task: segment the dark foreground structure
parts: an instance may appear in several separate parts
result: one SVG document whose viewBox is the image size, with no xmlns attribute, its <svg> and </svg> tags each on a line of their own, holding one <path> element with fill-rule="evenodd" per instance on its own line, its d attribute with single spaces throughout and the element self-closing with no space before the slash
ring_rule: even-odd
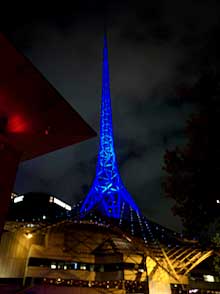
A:
<svg viewBox="0 0 220 294">
<path fill-rule="evenodd" d="M 140 293 L 160 294 L 183 293 L 207 293 L 220 294 L 220 287 L 218 279 L 213 272 L 193 272 L 197 267 L 214 254 L 212 249 L 202 250 L 197 242 L 185 240 L 182 235 L 167 229 L 149 220 L 143 215 L 135 202 L 124 186 L 120 177 L 114 148 L 108 64 L 107 40 L 105 35 L 103 58 L 103 77 L 102 100 L 100 127 L 100 145 L 95 179 L 87 196 L 70 211 L 68 211 L 66 204 L 62 204 L 66 214 L 51 222 L 45 211 L 31 219 L 29 215 L 20 220 L 19 209 L 13 214 L 14 219 L 7 222 L 1 243 L 0 256 L 1 267 L 0 272 L 1 281 L 7 283 L 11 280 L 17 283 L 23 284 L 24 289 L 19 293 L 65 294 L 76 293 Z M 25 195 L 19 195 L 14 198 L 13 205 L 24 204 Z M 59 205 L 54 196 L 44 197 L 48 200 Z"/>
<path fill-rule="evenodd" d="M 1 66 L 0 71 L 0 167 L 4 166 L 4 172 L 0 172 L 0 198 L 1 202 L 0 209 L 0 239 L 10 200 L 11 193 L 18 165 L 20 161 L 28 160 L 35 157 L 84 140 L 93 137 L 95 133 L 85 122 L 80 116 L 47 81 L 26 58 L 16 51 L 16 50 L 0 33 L 0 62 Z"/>
</svg>

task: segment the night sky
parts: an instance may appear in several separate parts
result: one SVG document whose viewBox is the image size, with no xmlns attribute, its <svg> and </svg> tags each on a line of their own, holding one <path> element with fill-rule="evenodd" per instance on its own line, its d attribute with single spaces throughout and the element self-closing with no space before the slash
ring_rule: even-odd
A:
<svg viewBox="0 0 220 294">
<path fill-rule="evenodd" d="M 36 2 L 36 6 L 24 7 L 19 6 L 1 11 L 1 29 L 23 54 L 28 57 L 46 78 L 97 132 L 99 131 L 99 113 L 100 107 L 103 28 L 104 18 L 107 19 L 113 117 L 116 149 L 121 175 L 125 185 L 146 216 L 161 224 L 174 229 L 181 229 L 180 221 L 171 213 L 172 202 L 163 196 L 161 188 L 163 158 L 165 150 L 184 143 L 184 128 L 187 117 L 196 108 L 191 101 L 178 95 L 179 89 L 191 87 L 198 80 L 201 70 L 206 66 L 214 67 L 217 57 L 217 45 L 220 32 L 219 11 L 218 1 L 160 1 L 131 3 L 124 1 L 99 1 L 74 1 L 75 7 L 65 6 L 62 2 L 47 9 Z M 86 195 L 94 177 L 98 146 L 98 137 L 20 164 L 14 189 L 18 193 L 38 191 L 51 193 L 73 204 Z"/>
</svg>

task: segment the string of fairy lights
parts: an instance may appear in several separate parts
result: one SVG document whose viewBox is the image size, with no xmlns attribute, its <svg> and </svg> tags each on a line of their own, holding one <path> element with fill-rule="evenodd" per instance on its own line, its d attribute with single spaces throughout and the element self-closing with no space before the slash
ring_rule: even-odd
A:
<svg viewBox="0 0 220 294">
<path fill-rule="evenodd" d="M 92 288 L 96 288 L 117 289 L 127 289 L 125 290 L 131 292 L 138 291 L 136 290 L 142 291 L 146 289 L 146 282 L 133 281 L 123 280 L 115 280 L 99 281 L 95 281 L 75 280 L 71 279 L 53 278 L 44 278 L 43 281 L 44 284 L 47 284 L 59 286 L 81 287 Z"/>
</svg>

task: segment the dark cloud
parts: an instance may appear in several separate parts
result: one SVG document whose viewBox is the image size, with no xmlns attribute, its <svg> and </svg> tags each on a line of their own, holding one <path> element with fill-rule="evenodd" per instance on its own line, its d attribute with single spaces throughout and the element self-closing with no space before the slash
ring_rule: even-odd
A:
<svg viewBox="0 0 220 294">
<path fill-rule="evenodd" d="M 160 185 L 162 174 L 163 157 L 165 149 L 184 142 L 183 132 L 185 121 L 194 106 L 176 94 L 176 90 L 179 86 L 193 84 L 197 79 L 204 59 L 211 52 L 214 57 L 209 57 L 206 63 L 215 64 L 218 52 L 214 49 L 219 43 L 215 40 L 219 27 L 218 12 L 219 4 L 212 1 L 173 1 L 147 1 L 143 4 L 125 1 L 110 1 L 106 4 L 95 1 L 75 1 L 75 7 L 55 6 L 48 11 L 39 6 L 17 15 L 14 20 L 16 27 L 4 19 L 3 28 L 7 35 L 93 128 L 98 131 L 101 88 L 102 37 L 104 18 L 107 18 L 109 43 L 112 102 L 116 150 L 122 178 L 127 188 L 148 217 L 162 224 L 176 229 L 180 227 L 179 222 L 172 215 L 170 208 L 172 204 L 170 200 L 164 198 Z M 40 190 L 54 194 L 72 203 L 76 202 L 86 194 L 94 176 L 98 145 L 98 137 L 35 159 L 20 165 L 14 190 L 19 192 L 36 191 Z"/>
</svg>

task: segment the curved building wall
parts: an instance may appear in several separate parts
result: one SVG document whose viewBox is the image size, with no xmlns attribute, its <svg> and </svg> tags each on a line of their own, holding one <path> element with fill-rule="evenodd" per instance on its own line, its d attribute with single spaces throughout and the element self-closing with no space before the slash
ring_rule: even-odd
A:
<svg viewBox="0 0 220 294">
<path fill-rule="evenodd" d="M 25 271 L 26 264 L 30 248 L 33 242 L 36 242 L 35 238 L 31 239 L 27 238 L 23 229 L 15 232 L 5 232 L 3 233 L 0 245 L 0 278 L 23 278 Z"/>
<path fill-rule="evenodd" d="M 169 267 L 164 259 L 164 269 L 157 264 L 153 259 L 140 250 L 138 252 L 136 246 L 124 236 L 113 230 L 104 228 L 97 225 L 67 222 L 58 224 L 44 229 L 34 227 L 31 236 L 27 234 L 27 224 L 17 223 L 18 228 L 11 226 L 11 231 L 4 232 L 0 248 L 0 278 L 18 278 L 27 282 L 26 284 L 33 285 L 37 284 L 39 281 L 45 283 L 49 286 L 64 287 L 68 284 L 70 289 L 77 288 L 87 288 L 86 289 L 99 287 L 101 291 L 107 291 L 108 287 L 121 289 L 126 288 L 131 290 L 138 285 L 138 287 L 146 287 L 145 292 L 152 294 L 171 294 L 171 284 L 188 284 L 187 276 L 179 276 L 177 282 L 165 269 Z M 68 290 L 64 293 L 76 293 Z"/>
</svg>

